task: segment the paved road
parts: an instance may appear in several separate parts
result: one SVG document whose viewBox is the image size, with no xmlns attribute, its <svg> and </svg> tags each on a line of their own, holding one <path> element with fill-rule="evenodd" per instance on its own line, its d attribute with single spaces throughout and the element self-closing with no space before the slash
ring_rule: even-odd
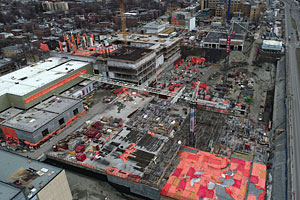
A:
<svg viewBox="0 0 300 200">
<path fill-rule="evenodd" d="M 298 42 L 297 40 L 295 31 L 292 26 L 291 21 L 291 14 L 297 22 L 300 18 L 298 9 L 290 9 L 295 8 L 295 4 L 291 1 L 286 0 L 285 6 L 286 24 L 286 39 L 291 35 L 291 40 L 286 42 L 287 74 L 287 81 L 288 79 L 287 88 L 287 96 L 288 118 L 288 129 L 290 136 L 290 140 L 291 150 L 290 148 L 291 156 L 291 171 L 292 185 L 293 199 L 300 199 L 300 134 L 300 99 L 300 92 L 298 71 L 296 55 L 296 48 Z"/>
</svg>

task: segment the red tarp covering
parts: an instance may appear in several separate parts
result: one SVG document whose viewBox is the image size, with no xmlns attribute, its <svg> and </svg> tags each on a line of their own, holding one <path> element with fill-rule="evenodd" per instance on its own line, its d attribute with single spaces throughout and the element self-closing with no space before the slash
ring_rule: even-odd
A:
<svg viewBox="0 0 300 200">
<path fill-rule="evenodd" d="M 178 186 L 177 185 L 177 189 L 182 190 L 184 190 L 186 186 L 186 181 L 185 180 L 181 180 Z"/>
<path fill-rule="evenodd" d="M 219 160 L 213 159 L 209 159 L 209 161 L 208 162 L 213 164 L 220 165 L 221 163 L 221 161 Z"/>
<path fill-rule="evenodd" d="M 179 176 L 181 173 L 183 169 L 177 168 L 176 168 L 175 172 L 174 170 L 173 176 L 178 177 L 179 177 Z"/>
<path fill-rule="evenodd" d="M 49 48 L 47 44 L 45 44 L 41 43 L 40 45 L 40 49 L 43 51 L 49 51 Z"/>
<path fill-rule="evenodd" d="M 165 184 L 162 190 L 160 191 L 161 195 L 162 195 L 166 196 L 168 191 L 169 191 L 169 190 L 171 186 L 170 184 Z"/>
<path fill-rule="evenodd" d="M 247 188 L 249 185 L 249 177 L 251 166 L 251 162 L 245 161 L 238 159 L 232 158 L 232 162 L 229 157 L 220 157 L 220 155 L 212 154 L 194 149 L 190 147 L 198 153 L 193 153 L 186 151 L 179 153 L 180 157 L 180 161 L 177 166 L 176 170 L 170 176 L 164 188 L 162 189 L 161 194 L 168 197 L 180 200 L 187 199 L 197 199 L 201 198 L 214 199 L 222 199 L 221 197 L 217 197 L 216 189 L 209 190 L 208 186 L 210 182 L 215 184 L 222 183 L 219 179 L 223 177 L 227 180 L 233 178 L 235 182 L 233 185 L 228 188 L 224 187 L 225 191 L 235 200 L 246 199 L 248 195 L 252 195 L 247 193 Z M 266 175 L 266 166 L 253 163 L 252 176 L 256 176 L 260 178 L 257 184 L 255 184 L 256 188 L 264 190 L 265 180 L 262 182 L 261 177 Z M 229 170 L 231 171 L 238 170 L 231 176 L 226 174 Z M 262 194 L 259 199 L 262 200 L 265 194 Z M 201 172 L 200 171 L 205 173 L 197 175 L 197 172 Z M 193 160 L 197 157 L 197 161 Z M 194 179 L 196 178 L 202 178 L 200 179 Z"/>
<path fill-rule="evenodd" d="M 192 177 L 194 175 L 195 171 L 195 170 L 192 166 L 187 173 L 187 176 Z"/>
<path fill-rule="evenodd" d="M 16 130 L 8 127 L 2 126 L 0 128 L 1 128 L 5 136 L 5 138 L 9 138 L 10 137 L 16 139 L 18 139 L 16 132 Z"/>
<path fill-rule="evenodd" d="M 199 158 L 198 156 L 193 154 L 189 154 L 187 158 L 193 160 L 197 161 Z"/>
<path fill-rule="evenodd" d="M 241 180 L 234 179 L 235 183 L 231 186 L 239 188 L 241 187 Z"/>
<path fill-rule="evenodd" d="M 197 194 L 199 197 L 205 197 L 207 189 L 208 188 L 202 185 L 201 184 Z"/>
<path fill-rule="evenodd" d="M 239 159 L 233 158 L 232 157 L 232 162 L 241 164 L 245 165 L 245 161 Z"/>
<path fill-rule="evenodd" d="M 244 171 L 245 168 L 245 164 L 239 164 L 237 168 L 237 170 L 242 171 Z"/>
<path fill-rule="evenodd" d="M 251 176 L 250 182 L 254 184 L 257 184 L 259 182 L 259 178 L 256 176 Z"/>
<path fill-rule="evenodd" d="M 103 128 L 104 125 L 101 123 L 97 121 L 97 122 L 92 125 L 92 127 L 99 129 Z"/>
<path fill-rule="evenodd" d="M 99 131 L 98 130 L 94 128 L 91 128 L 87 130 L 84 134 L 85 135 L 88 137 L 93 138 L 97 135 Z"/>
<path fill-rule="evenodd" d="M 232 192 L 231 189 L 225 187 L 225 192 L 231 196 L 232 196 Z"/>
<path fill-rule="evenodd" d="M 76 153 L 76 158 L 77 160 L 82 162 L 86 159 L 86 155 L 83 153 L 78 153 L 77 155 Z"/>
<path fill-rule="evenodd" d="M 85 150 L 85 146 L 83 145 L 79 145 L 75 148 L 75 152 L 78 153 L 83 152 Z"/>
<path fill-rule="evenodd" d="M 204 89 L 208 86 L 207 85 L 206 83 L 200 83 L 199 87 Z"/>
<path fill-rule="evenodd" d="M 229 175 L 225 175 L 225 179 L 230 179 L 232 177 Z"/>
<path fill-rule="evenodd" d="M 100 139 L 102 136 L 101 132 L 100 134 L 99 132 L 95 137 L 95 138 Z"/>
<path fill-rule="evenodd" d="M 201 197 L 213 198 L 214 194 L 214 191 L 212 190 L 208 190 L 208 188 L 204 186 L 200 185 L 200 186 L 199 190 L 197 194 L 200 198 Z"/>
<path fill-rule="evenodd" d="M 260 200 L 264 200 L 265 192 L 264 190 L 259 196 L 258 199 Z"/>
</svg>

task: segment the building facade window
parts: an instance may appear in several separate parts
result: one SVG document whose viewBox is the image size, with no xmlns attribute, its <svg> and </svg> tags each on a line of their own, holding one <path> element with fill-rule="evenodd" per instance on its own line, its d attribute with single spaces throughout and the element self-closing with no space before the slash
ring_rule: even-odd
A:
<svg viewBox="0 0 300 200">
<path fill-rule="evenodd" d="M 77 108 L 73 110 L 73 112 L 74 116 L 78 114 L 78 108 Z"/>
<path fill-rule="evenodd" d="M 49 134 L 49 133 L 48 129 L 46 129 L 42 131 L 42 135 L 45 136 Z"/>
<path fill-rule="evenodd" d="M 61 125 L 65 123 L 64 118 L 61 118 L 59 121 L 59 125 Z"/>
</svg>

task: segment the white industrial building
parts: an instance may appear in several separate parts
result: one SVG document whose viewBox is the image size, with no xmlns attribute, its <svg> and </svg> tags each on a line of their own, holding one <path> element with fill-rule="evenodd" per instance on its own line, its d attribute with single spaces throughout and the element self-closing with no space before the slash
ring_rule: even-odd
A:
<svg viewBox="0 0 300 200">
<path fill-rule="evenodd" d="M 87 73 L 92 74 L 92 70 L 91 66 L 88 62 L 76 61 L 63 58 L 53 57 L 47 59 L 23 68 L 0 77 L 0 83 L 1 87 L 0 94 L 0 111 L 4 110 L 10 107 L 14 107 L 22 109 L 27 109 L 56 94 L 58 94 L 66 90 L 83 81 L 85 79 L 80 77 L 83 74 Z"/>
<path fill-rule="evenodd" d="M 161 32 L 166 29 L 169 25 L 169 22 L 158 21 L 154 21 L 152 22 L 151 22 L 143 26 L 143 28 L 145 32 L 145 33 L 150 34 L 157 34 Z"/>
<path fill-rule="evenodd" d="M 282 51 L 283 49 L 282 41 L 268 40 L 263 40 L 262 48 L 263 50 L 272 51 Z"/>
</svg>

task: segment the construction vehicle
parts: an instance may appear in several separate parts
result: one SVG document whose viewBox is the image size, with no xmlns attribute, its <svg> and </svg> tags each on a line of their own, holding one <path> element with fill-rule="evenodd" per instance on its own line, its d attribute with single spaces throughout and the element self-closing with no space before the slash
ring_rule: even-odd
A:
<svg viewBox="0 0 300 200">
<path fill-rule="evenodd" d="M 245 98 L 245 102 L 253 102 L 253 98 L 252 98 L 248 96 Z"/>
<path fill-rule="evenodd" d="M 91 93 L 89 97 L 88 98 L 88 99 L 92 99 L 94 97 L 94 93 L 95 92 Z"/>
<path fill-rule="evenodd" d="M 94 103 L 88 99 L 84 99 L 86 100 L 83 100 L 83 104 L 90 106 Z"/>
</svg>

